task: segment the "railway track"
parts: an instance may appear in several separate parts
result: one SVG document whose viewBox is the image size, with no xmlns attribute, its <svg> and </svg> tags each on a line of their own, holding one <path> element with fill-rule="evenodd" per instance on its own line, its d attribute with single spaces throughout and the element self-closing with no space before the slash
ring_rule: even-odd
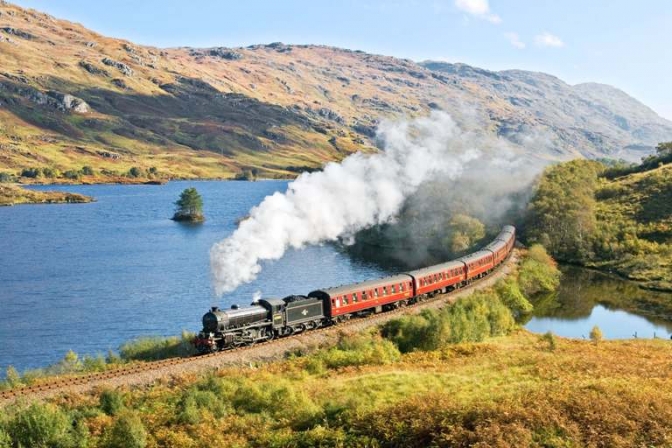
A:
<svg viewBox="0 0 672 448">
<path fill-rule="evenodd" d="M 241 354 L 252 353 L 262 348 L 276 345 L 280 346 L 284 345 L 291 346 L 291 341 L 299 340 L 310 337 L 314 340 L 320 335 L 364 328 L 389 319 L 394 316 L 418 312 L 426 308 L 453 302 L 458 298 L 474 290 L 489 286 L 500 277 L 506 274 L 517 258 L 515 249 L 513 255 L 505 262 L 484 278 L 465 287 L 444 294 L 440 294 L 409 307 L 404 307 L 350 320 L 339 324 L 252 345 L 199 356 L 183 358 L 173 358 L 134 364 L 106 371 L 65 378 L 56 378 L 39 384 L 0 391 L 0 403 L 12 402 L 21 397 L 45 397 L 63 391 L 103 385 L 112 380 L 117 381 L 153 372 L 163 372 L 167 375 L 171 375 L 170 368 L 191 364 L 200 364 L 205 368 L 214 368 L 218 365 L 234 364 L 241 361 Z M 293 347 L 287 347 L 285 352 Z M 227 362 L 227 357 L 232 359 Z"/>
</svg>

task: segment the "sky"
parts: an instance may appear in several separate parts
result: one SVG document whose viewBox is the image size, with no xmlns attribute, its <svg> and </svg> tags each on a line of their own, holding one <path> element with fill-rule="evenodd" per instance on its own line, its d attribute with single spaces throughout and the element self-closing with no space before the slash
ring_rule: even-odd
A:
<svg viewBox="0 0 672 448">
<path fill-rule="evenodd" d="M 222 46 L 233 47 L 278 41 L 290 44 L 322 44 L 411 59 L 417 61 L 430 59 L 465 63 L 492 70 L 517 69 L 540 71 L 555 75 L 569 83 L 598 82 L 621 88 L 668 119 L 672 117 L 672 0 L 424 0 L 149 0 L 10 0 L 16 4 L 49 13 L 57 17 L 77 22 L 104 35 L 127 39 L 136 43 L 161 47 L 203 47 Z"/>
</svg>

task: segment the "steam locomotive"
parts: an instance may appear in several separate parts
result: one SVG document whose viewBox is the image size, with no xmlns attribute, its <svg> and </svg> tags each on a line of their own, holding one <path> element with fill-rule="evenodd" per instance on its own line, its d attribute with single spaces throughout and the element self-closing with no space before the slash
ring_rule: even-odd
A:
<svg viewBox="0 0 672 448">
<path fill-rule="evenodd" d="M 460 288 L 487 275 L 506 260 L 513 249 L 515 241 L 515 227 L 506 225 L 492 242 L 478 251 L 452 261 L 388 277 L 358 283 L 313 291 L 306 296 L 292 295 L 281 299 L 273 298 L 261 299 L 244 308 L 233 305 L 228 311 L 214 307 L 202 317 L 203 329 L 197 336 L 194 342 L 199 353 L 208 353 L 248 345 L 339 323 L 351 318 L 408 306 L 439 294 Z"/>
</svg>

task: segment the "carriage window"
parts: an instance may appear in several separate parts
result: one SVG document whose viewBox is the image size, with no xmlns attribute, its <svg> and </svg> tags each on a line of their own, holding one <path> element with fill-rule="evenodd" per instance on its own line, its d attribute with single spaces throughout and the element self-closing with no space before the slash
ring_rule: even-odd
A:
<svg viewBox="0 0 672 448">
<path fill-rule="evenodd" d="M 391 292 L 392 294 L 396 293 L 396 287 L 397 286 L 393 285 L 391 287 Z"/>
<path fill-rule="evenodd" d="M 366 291 L 362 291 L 362 300 L 366 300 L 367 299 L 367 295 Z"/>
<path fill-rule="evenodd" d="M 343 304 L 346 305 L 349 303 L 348 300 L 347 295 L 344 295 L 343 298 Z"/>
<path fill-rule="evenodd" d="M 332 307 L 335 307 L 336 303 L 335 299 L 332 299 L 331 301 L 332 303 Z"/>
<path fill-rule="evenodd" d="M 353 303 L 357 303 L 357 294 L 355 293 L 352 294 L 352 299 Z"/>
<path fill-rule="evenodd" d="M 375 297 L 377 298 L 378 296 L 378 290 L 376 289 L 373 290 L 374 296 Z"/>
<path fill-rule="evenodd" d="M 387 295 L 387 288 L 385 285 L 383 288 L 383 295 Z"/>
</svg>

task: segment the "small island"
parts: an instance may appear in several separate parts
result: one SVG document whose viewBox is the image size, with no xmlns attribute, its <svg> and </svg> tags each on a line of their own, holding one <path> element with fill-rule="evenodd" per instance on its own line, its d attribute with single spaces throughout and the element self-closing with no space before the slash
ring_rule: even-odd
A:
<svg viewBox="0 0 672 448">
<path fill-rule="evenodd" d="M 171 219 L 175 221 L 193 223 L 202 223 L 205 219 L 202 209 L 203 203 L 202 198 L 195 188 L 191 187 L 184 190 L 181 194 L 179 199 L 175 203 L 176 207 L 176 211 Z"/>
<path fill-rule="evenodd" d="M 53 204 L 76 203 L 87 203 L 95 201 L 93 197 L 75 193 L 55 191 L 49 191 L 45 192 L 26 189 L 16 185 L 4 184 L 0 184 L 0 206 L 9 206 L 23 204 Z"/>
</svg>

